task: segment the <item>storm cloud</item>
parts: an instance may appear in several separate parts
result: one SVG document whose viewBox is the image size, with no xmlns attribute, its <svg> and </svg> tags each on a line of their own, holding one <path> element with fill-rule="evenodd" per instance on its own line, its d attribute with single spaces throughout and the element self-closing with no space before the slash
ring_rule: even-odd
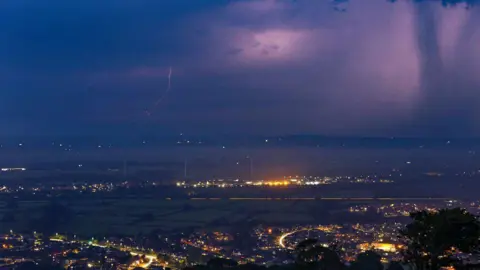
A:
<svg viewBox="0 0 480 270">
<path fill-rule="evenodd" d="M 480 63 L 480 37 L 476 25 L 480 25 L 480 14 L 475 7 L 467 9 L 462 5 L 444 8 L 440 1 L 399 1 L 392 3 L 383 0 L 361 1 L 356 0 L 342 1 L 340 8 L 329 1 L 206 1 L 169 1 L 127 1 L 79 1 L 74 5 L 55 0 L 48 5 L 33 1 L 3 1 L 0 13 L 0 95 L 1 101 L 0 122 L 5 128 L 2 134 L 61 134 L 66 132 L 96 134 L 112 132 L 131 133 L 133 126 L 155 133 L 182 131 L 201 134 L 236 133 L 278 134 L 293 133 L 313 133 L 331 135 L 385 136 L 478 136 L 478 94 Z M 143 112 L 165 91 L 169 66 L 173 70 L 172 89 L 163 104 L 148 118 Z"/>
</svg>

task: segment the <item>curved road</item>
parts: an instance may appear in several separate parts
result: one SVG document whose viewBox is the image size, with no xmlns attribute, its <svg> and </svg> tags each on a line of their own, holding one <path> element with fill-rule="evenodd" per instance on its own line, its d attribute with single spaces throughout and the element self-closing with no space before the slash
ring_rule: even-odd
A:
<svg viewBox="0 0 480 270">
<path fill-rule="evenodd" d="M 289 248 L 286 247 L 284 242 L 286 237 L 287 237 L 293 234 L 304 231 L 309 231 L 316 230 L 323 231 L 322 229 L 318 228 L 310 228 L 306 229 L 301 229 L 292 231 L 284 234 L 280 236 L 278 240 L 278 244 L 280 247 L 289 249 L 293 250 L 294 248 L 289 247 Z"/>
</svg>

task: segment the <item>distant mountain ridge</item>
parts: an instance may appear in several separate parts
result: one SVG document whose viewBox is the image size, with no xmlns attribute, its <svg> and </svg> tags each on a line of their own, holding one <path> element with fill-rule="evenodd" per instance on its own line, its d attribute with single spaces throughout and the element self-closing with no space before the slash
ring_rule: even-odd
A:
<svg viewBox="0 0 480 270">
<path fill-rule="evenodd" d="M 480 145 L 480 138 L 458 138 L 454 139 L 442 138 L 423 138 L 371 137 L 354 137 L 315 135 L 308 134 L 273 136 L 249 136 L 233 135 L 211 136 L 198 136 L 184 134 L 172 136 L 119 136 L 113 137 L 99 136 L 51 137 L 32 137 L 0 138 L 0 144 L 2 148 L 22 147 L 27 148 L 104 148 L 135 147 L 167 146 L 216 147 L 317 147 L 321 148 L 326 147 L 357 148 L 443 148 L 447 147 L 452 148 L 474 148 Z"/>
</svg>

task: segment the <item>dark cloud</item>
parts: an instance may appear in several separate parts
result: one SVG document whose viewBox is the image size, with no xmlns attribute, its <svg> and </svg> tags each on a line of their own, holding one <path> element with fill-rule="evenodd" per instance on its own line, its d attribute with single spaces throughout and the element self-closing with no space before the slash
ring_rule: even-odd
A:
<svg viewBox="0 0 480 270">
<path fill-rule="evenodd" d="M 238 48 L 234 48 L 230 50 L 229 49 L 228 54 L 234 55 L 239 54 L 244 51 L 242 50 L 244 49 Z"/>
</svg>

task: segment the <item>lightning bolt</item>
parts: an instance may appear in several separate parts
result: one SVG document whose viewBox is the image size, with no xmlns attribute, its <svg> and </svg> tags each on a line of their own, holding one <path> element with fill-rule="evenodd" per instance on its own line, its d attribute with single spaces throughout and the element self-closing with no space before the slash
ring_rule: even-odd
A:
<svg viewBox="0 0 480 270">
<path fill-rule="evenodd" d="M 173 67 L 169 67 L 168 78 L 168 83 L 166 91 L 161 95 L 159 99 L 158 98 L 154 104 L 153 108 L 149 110 L 145 110 L 145 112 L 147 116 L 151 116 L 152 115 L 152 111 L 164 100 L 170 91 L 171 89 L 171 78 L 173 73 L 172 68 Z"/>
<path fill-rule="evenodd" d="M 170 88 L 171 84 L 172 69 L 172 67 L 169 67 L 168 83 L 168 88 Z"/>
<path fill-rule="evenodd" d="M 161 102 L 165 97 L 171 89 L 171 79 L 172 73 L 172 69 L 170 66 L 168 76 L 168 86 L 166 90 L 162 96 L 155 102 L 155 106 L 158 106 L 159 102 L 160 104 Z"/>
</svg>

